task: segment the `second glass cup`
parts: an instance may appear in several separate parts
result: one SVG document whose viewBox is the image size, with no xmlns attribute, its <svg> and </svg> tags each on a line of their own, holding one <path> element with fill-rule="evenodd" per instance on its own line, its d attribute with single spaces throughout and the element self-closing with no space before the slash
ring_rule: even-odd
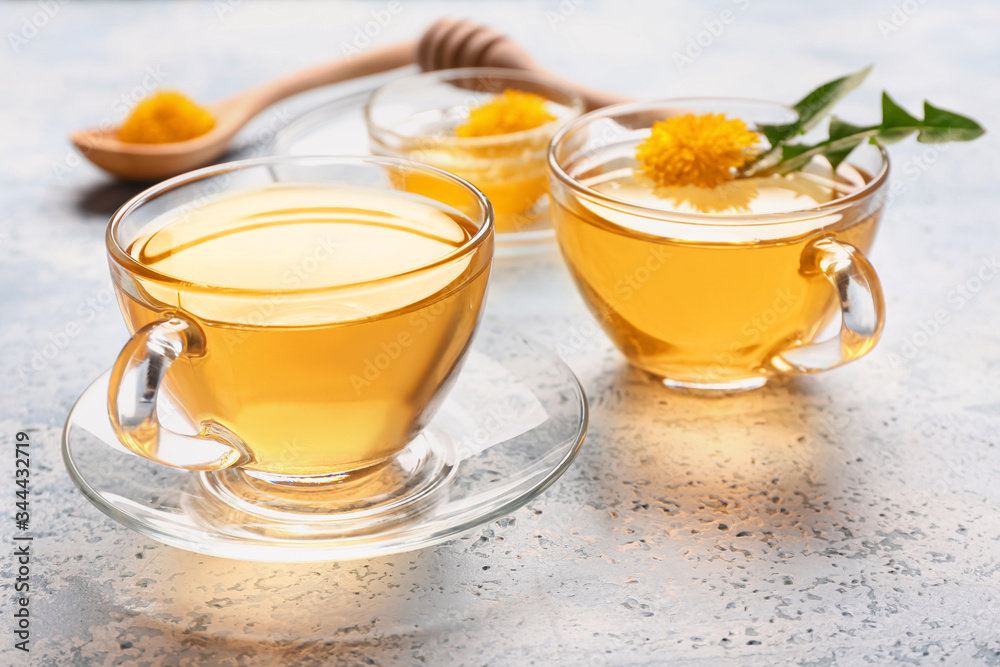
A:
<svg viewBox="0 0 1000 667">
<path fill-rule="evenodd" d="M 884 209 L 889 164 L 884 149 L 865 145 L 834 173 L 818 162 L 815 168 L 788 176 L 731 181 L 724 192 L 692 187 L 652 189 L 635 175 L 637 144 L 649 136 L 653 123 L 676 115 L 712 113 L 743 119 L 748 125 L 789 123 L 796 118 L 793 110 L 776 103 L 725 99 L 688 99 L 614 106 L 590 113 L 567 125 L 553 140 L 550 152 L 552 213 L 560 248 L 581 295 L 610 338 L 632 363 L 660 378 L 668 387 L 713 392 L 759 388 L 773 375 L 817 373 L 861 357 L 877 343 L 884 319 L 883 297 L 877 276 L 866 257 Z M 817 340 L 826 326 L 837 319 L 841 320 L 840 332 L 827 340 Z"/>
</svg>

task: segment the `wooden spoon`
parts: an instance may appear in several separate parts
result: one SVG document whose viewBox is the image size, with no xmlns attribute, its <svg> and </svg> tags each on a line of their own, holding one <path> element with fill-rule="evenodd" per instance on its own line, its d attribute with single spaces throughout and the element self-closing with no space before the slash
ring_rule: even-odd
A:
<svg viewBox="0 0 1000 667">
<path fill-rule="evenodd" d="M 129 180 L 152 180 L 170 177 L 209 163 L 224 153 L 230 141 L 245 124 L 264 109 L 287 97 L 317 87 L 377 73 L 413 63 L 415 46 L 412 42 L 371 51 L 351 59 L 324 64 L 270 81 L 206 106 L 216 119 L 215 127 L 205 134 L 185 141 L 155 144 L 129 143 L 118 140 L 116 128 L 106 130 L 90 129 L 73 132 L 69 137 L 83 155 L 97 166 L 121 178 Z"/>
<path fill-rule="evenodd" d="M 317 87 L 383 72 L 417 62 L 425 70 L 465 67 L 502 67 L 545 72 L 525 50 L 497 31 L 470 21 L 443 19 L 430 26 L 418 43 L 409 42 L 367 52 L 350 59 L 323 64 L 264 83 L 206 106 L 217 122 L 208 133 L 189 140 L 157 144 L 128 143 L 118 140 L 116 128 L 104 130 L 90 129 L 73 132 L 69 138 L 85 157 L 100 168 L 125 180 L 151 180 L 167 178 L 209 163 L 224 153 L 230 141 L 244 125 L 264 109 L 287 97 Z M 580 93 L 589 109 L 625 101 L 625 98 L 563 81 L 564 85 L 575 89 Z"/>
</svg>

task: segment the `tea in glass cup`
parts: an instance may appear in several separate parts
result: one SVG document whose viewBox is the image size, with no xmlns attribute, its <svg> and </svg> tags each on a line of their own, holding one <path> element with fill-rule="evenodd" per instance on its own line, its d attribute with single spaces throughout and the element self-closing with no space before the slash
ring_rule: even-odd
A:
<svg viewBox="0 0 1000 667">
<path fill-rule="evenodd" d="M 654 122 L 680 114 L 713 112 L 759 124 L 784 124 L 796 118 L 792 109 L 771 103 L 733 100 L 679 100 L 616 106 L 590 113 L 565 127 L 553 141 L 550 154 L 552 214 L 561 251 L 581 295 L 610 338 L 632 363 L 660 378 L 667 386 L 689 390 L 730 391 L 760 387 L 773 375 L 819 372 L 858 358 L 875 346 L 882 328 L 884 304 L 877 276 L 864 255 L 870 248 L 884 208 L 888 161 L 884 150 L 871 145 L 834 170 L 818 159 L 802 170 L 786 174 L 735 179 L 713 188 L 659 186 L 637 170 L 636 147 L 647 137 Z M 818 343 L 822 330 L 841 317 L 840 333 Z"/>
<path fill-rule="evenodd" d="M 583 102 L 577 93 L 544 75 L 526 71 L 491 68 L 469 68 L 428 72 L 400 79 L 384 86 L 373 94 L 364 110 L 372 153 L 428 163 L 467 179 L 486 194 L 494 208 L 498 235 L 535 231 L 544 222 L 548 209 L 548 179 L 546 161 L 549 141 L 560 126 L 583 111 Z M 429 181 L 417 190 L 433 198 L 434 183 Z"/>
<path fill-rule="evenodd" d="M 121 308 L 133 337 L 117 361 L 110 382 L 109 407 L 117 436 L 131 450 L 165 464 L 197 470 L 219 470 L 236 466 L 263 482 L 316 485 L 368 470 L 398 454 L 428 422 L 461 367 L 480 317 L 492 259 L 492 213 L 487 199 L 467 182 L 433 168 L 392 159 L 276 157 L 219 165 L 170 180 L 139 195 L 116 212 L 107 234 L 112 275 Z M 168 431 L 157 422 L 156 394 L 161 385 L 201 433 L 191 436 Z M 403 186 L 414 176 L 435 183 L 435 199 L 407 191 Z"/>
</svg>

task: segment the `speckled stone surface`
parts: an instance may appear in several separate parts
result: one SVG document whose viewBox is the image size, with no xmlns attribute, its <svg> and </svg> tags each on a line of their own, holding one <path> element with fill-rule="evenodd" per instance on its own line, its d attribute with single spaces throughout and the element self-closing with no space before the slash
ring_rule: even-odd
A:
<svg viewBox="0 0 1000 667">
<path fill-rule="evenodd" d="M 978 118 L 994 132 L 978 142 L 938 151 L 909 142 L 892 149 L 901 191 L 892 203 L 873 254 L 887 296 L 888 322 L 882 343 L 867 359 L 823 376 L 779 382 L 749 395 L 714 401 L 672 395 L 628 367 L 590 320 L 555 256 L 497 264 L 489 312 L 556 348 L 579 375 L 592 401 L 591 430 L 578 461 L 546 494 L 512 515 L 435 549 L 363 561 L 299 565 L 243 564 L 167 548 L 117 525 L 86 502 L 61 466 L 58 437 L 68 410 L 83 388 L 110 364 L 126 337 L 107 278 L 102 235 L 110 212 L 135 191 L 80 163 L 64 137 L 70 129 L 118 119 L 134 88 L 158 82 L 210 100 L 294 68 L 339 55 L 389 3 L 83 3 L 50 1 L 0 4 L 3 46 L 0 164 L 0 378 L 4 554 L 10 551 L 14 433 L 30 431 L 33 459 L 32 641 L 30 655 L 12 649 L 13 557 L 0 557 L 3 597 L 0 652 L 4 665 L 433 665 L 888 664 L 1000 665 L 1000 288 L 995 159 L 1000 152 L 1000 5 L 994 1 L 849 0 L 839 3 L 703 2 L 400 3 L 388 26 L 373 31 L 372 45 L 412 37 L 440 14 L 478 17 L 508 31 L 553 69 L 596 86 L 642 97 L 716 94 L 793 100 L 816 83 L 874 62 L 877 70 L 841 110 L 849 120 L 872 121 L 883 86 L 912 109 L 925 97 Z M 281 106 L 242 136 L 246 152 L 258 151 L 272 124 L 337 92 L 328 90 Z"/>
</svg>

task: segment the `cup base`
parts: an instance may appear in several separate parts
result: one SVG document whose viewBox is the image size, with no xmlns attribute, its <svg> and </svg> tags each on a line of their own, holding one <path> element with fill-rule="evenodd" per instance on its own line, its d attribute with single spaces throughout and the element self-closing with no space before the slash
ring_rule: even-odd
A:
<svg viewBox="0 0 1000 667">
<path fill-rule="evenodd" d="M 250 483 L 254 483 L 263 488 L 295 490 L 301 491 L 316 490 L 329 490 L 342 487 L 378 472 L 390 463 L 390 458 L 365 467 L 353 470 L 319 475 L 291 475 L 244 469 L 243 472 Z"/>
<path fill-rule="evenodd" d="M 757 389 L 764 386 L 768 382 L 768 377 L 764 375 L 725 382 L 707 383 L 689 382 L 659 377 L 659 381 L 667 388 L 692 395 L 704 397 L 721 397 Z"/>
<path fill-rule="evenodd" d="M 288 539 L 308 525 L 315 536 L 326 532 L 338 536 L 366 533 L 406 522 L 440 499 L 441 491 L 447 488 L 455 472 L 454 466 L 447 463 L 443 452 L 433 446 L 423 437 L 419 437 L 398 455 L 386 461 L 358 471 L 326 476 L 311 476 L 305 479 L 278 475 L 264 476 L 260 473 L 236 469 L 198 474 L 199 491 L 189 494 L 188 512 L 198 523 L 218 529 L 234 530 L 257 537 Z"/>
</svg>

